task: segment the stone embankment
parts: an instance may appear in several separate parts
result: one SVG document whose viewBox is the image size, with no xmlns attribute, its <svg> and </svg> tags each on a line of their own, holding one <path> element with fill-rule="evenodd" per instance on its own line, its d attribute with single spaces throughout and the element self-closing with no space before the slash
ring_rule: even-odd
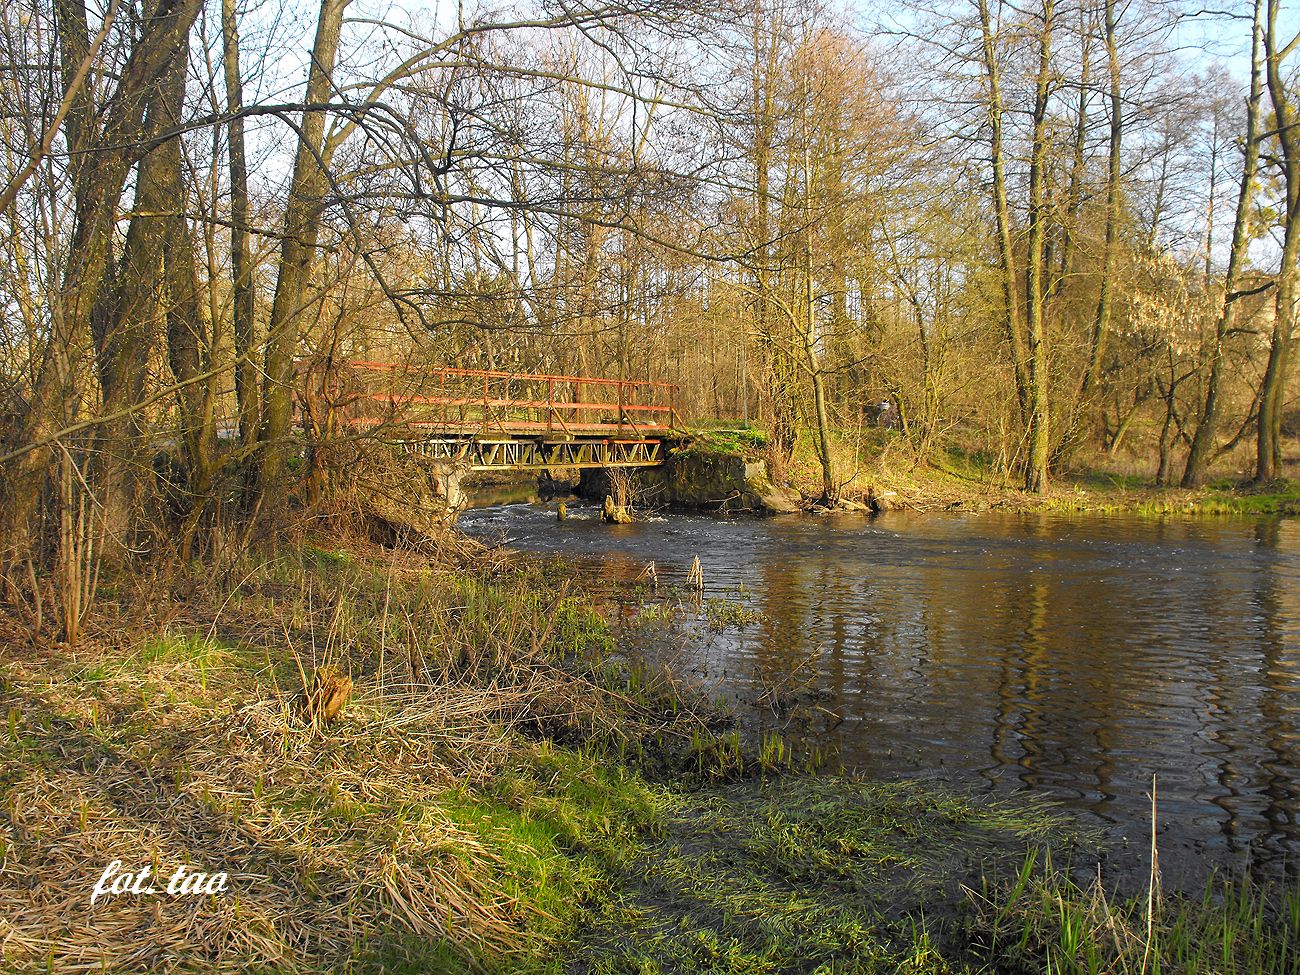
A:
<svg viewBox="0 0 1300 975">
<path fill-rule="evenodd" d="M 636 492 L 643 504 L 724 513 L 784 514 L 801 511 L 801 497 L 798 491 L 775 484 L 769 475 L 766 461 L 749 457 L 743 453 L 697 449 L 687 445 L 671 448 L 662 467 L 642 469 L 635 474 Z M 581 472 L 577 491 L 582 497 L 598 500 L 618 495 L 607 470 L 589 469 Z"/>
</svg>

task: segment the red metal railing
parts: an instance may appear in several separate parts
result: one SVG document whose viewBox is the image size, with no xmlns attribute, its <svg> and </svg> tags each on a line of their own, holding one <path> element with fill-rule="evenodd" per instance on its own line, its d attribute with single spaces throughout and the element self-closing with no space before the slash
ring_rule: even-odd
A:
<svg viewBox="0 0 1300 975">
<path fill-rule="evenodd" d="M 678 386 L 670 383 L 468 369 L 452 367 L 425 367 L 411 364 L 356 360 L 334 365 L 326 374 L 318 367 L 299 364 L 308 388 L 327 401 L 323 405 L 353 429 L 386 426 L 423 433 L 436 432 L 482 436 L 547 435 L 568 437 L 660 435 L 683 425 L 676 409 Z"/>
</svg>

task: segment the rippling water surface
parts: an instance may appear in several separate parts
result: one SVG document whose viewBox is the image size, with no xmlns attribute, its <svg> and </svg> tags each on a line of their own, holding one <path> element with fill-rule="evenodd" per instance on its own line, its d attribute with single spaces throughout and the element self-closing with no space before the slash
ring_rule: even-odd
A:
<svg viewBox="0 0 1300 975">
<path fill-rule="evenodd" d="M 873 774 L 934 777 L 966 789 L 1027 790 L 1054 798 L 1103 826 L 1118 845 L 1145 846 L 1150 825 L 1150 778 L 1157 776 L 1161 860 L 1184 876 L 1222 865 L 1267 876 L 1300 875 L 1300 520 L 1164 519 L 983 514 L 804 517 L 746 520 L 673 515 L 630 526 L 602 526 L 589 508 L 570 506 L 580 516 L 558 523 L 551 505 L 519 503 L 467 511 L 461 526 L 479 536 L 503 536 L 518 550 L 571 554 L 580 573 L 612 602 L 625 642 L 673 663 L 712 689 L 755 707 L 763 721 L 796 737 L 837 748 L 844 765 Z M 646 625 L 633 584 L 652 560 L 663 588 L 681 584 L 694 556 L 702 563 L 706 588 L 702 610 L 684 601 L 671 626 Z M 735 603 L 751 611 L 748 625 L 717 627 Z"/>
</svg>

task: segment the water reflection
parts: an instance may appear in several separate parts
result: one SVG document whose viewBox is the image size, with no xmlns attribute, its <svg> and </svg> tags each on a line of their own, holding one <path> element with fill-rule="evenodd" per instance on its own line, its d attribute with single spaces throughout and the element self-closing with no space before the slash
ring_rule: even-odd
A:
<svg viewBox="0 0 1300 975">
<path fill-rule="evenodd" d="M 844 764 L 870 773 L 933 776 L 965 787 L 1033 790 L 1083 811 L 1138 848 L 1147 841 L 1151 776 L 1159 780 L 1162 864 L 1193 873 L 1217 863 L 1272 875 L 1297 870 L 1300 799 L 1300 522 L 975 515 L 722 521 L 681 515 L 612 530 L 584 515 L 561 523 L 542 505 L 518 504 L 466 513 L 467 531 L 506 535 L 516 548 L 571 553 L 588 579 L 625 606 L 623 637 L 645 654 L 672 657 L 714 689 L 742 702 L 773 701 L 772 689 L 804 688 L 797 707 L 764 707 L 755 719 L 837 748 Z M 652 559 L 664 581 L 680 583 L 696 554 L 705 568 L 706 597 L 740 601 L 762 613 L 761 621 L 741 629 L 711 630 L 705 616 L 687 613 L 672 630 L 635 625 L 631 584 Z"/>
</svg>

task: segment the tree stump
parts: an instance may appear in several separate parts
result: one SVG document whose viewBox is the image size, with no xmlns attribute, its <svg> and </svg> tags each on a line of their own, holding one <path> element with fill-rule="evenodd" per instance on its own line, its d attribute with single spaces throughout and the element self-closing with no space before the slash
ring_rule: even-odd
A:
<svg viewBox="0 0 1300 975">
<path fill-rule="evenodd" d="M 616 504 L 612 496 L 607 495 L 603 504 L 602 513 L 603 520 L 612 524 L 630 524 L 632 519 L 625 506 Z"/>
<path fill-rule="evenodd" d="M 326 666 L 321 668 L 314 674 L 310 690 L 303 695 L 303 708 L 306 720 L 315 725 L 320 726 L 336 720 L 350 699 L 353 688 L 353 680 L 345 673 L 334 666 Z"/>
<path fill-rule="evenodd" d="M 893 500 L 897 492 L 887 490 L 878 492 L 873 484 L 868 490 L 866 497 L 866 506 L 874 513 L 883 513 L 896 507 Z"/>
</svg>

